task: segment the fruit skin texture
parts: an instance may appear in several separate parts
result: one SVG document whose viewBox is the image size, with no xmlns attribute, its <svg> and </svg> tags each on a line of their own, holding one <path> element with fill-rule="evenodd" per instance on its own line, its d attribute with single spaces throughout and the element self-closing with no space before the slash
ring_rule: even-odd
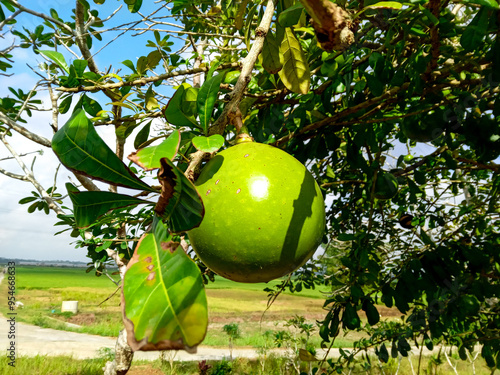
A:
<svg viewBox="0 0 500 375">
<path fill-rule="evenodd" d="M 266 282 L 290 273 L 305 263 L 314 253 L 321 242 L 325 226 L 325 212 L 324 201 L 319 187 L 313 177 L 303 164 L 282 150 L 268 145 L 251 142 L 246 142 L 231 147 L 221 152 L 207 163 L 195 184 L 203 200 L 205 207 L 205 215 L 201 225 L 188 233 L 191 244 L 201 260 L 212 270 L 223 277 L 240 282 Z"/>
</svg>

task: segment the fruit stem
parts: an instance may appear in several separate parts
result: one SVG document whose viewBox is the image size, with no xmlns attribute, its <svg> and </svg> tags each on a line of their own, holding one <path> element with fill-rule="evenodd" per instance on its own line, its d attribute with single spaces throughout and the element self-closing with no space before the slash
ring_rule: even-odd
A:
<svg viewBox="0 0 500 375">
<path fill-rule="evenodd" d="M 230 118 L 230 123 L 234 126 L 235 126 L 237 133 L 236 140 L 236 144 L 238 144 L 248 142 L 253 142 L 253 138 L 249 135 L 248 129 L 243 123 L 242 118 L 242 114 L 239 108 L 238 108 L 229 116 Z"/>
</svg>

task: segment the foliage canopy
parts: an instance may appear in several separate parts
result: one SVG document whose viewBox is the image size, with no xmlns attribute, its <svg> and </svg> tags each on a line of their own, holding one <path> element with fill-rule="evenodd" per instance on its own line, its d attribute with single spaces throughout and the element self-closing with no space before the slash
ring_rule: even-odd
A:
<svg viewBox="0 0 500 375">
<path fill-rule="evenodd" d="M 321 186 L 327 206 L 328 233 L 324 255 L 284 280 L 281 287 L 296 290 L 318 286 L 328 291 L 319 332 L 327 347 L 342 330 L 365 330 L 370 336 L 330 365 L 336 371 L 371 346 L 384 363 L 390 356 L 407 355 L 411 345 L 455 345 L 462 359 L 478 345 L 489 367 L 500 367 L 499 307 L 500 247 L 499 223 L 500 155 L 500 11 L 496 0 L 439 1 L 413 0 L 408 2 L 277 0 L 261 1 L 197 1 L 179 0 L 146 4 L 139 0 L 127 0 L 116 14 L 108 2 L 77 0 L 71 12 L 62 8 L 39 13 L 13 0 L 0 0 L 0 26 L 12 44 L 0 51 L 0 70 L 6 75 L 20 72 L 17 51 L 25 48 L 40 64 L 32 70 L 41 77 L 34 88 L 9 87 L 9 93 L 0 99 L 0 139 L 24 170 L 22 175 L 0 168 L 6 176 L 32 182 L 37 191 L 19 203 L 30 204 L 28 211 L 52 209 L 87 251 L 93 267 L 102 271 L 111 259 L 124 268 L 135 249 L 144 268 L 123 287 L 132 289 L 150 281 L 170 295 L 177 281 L 159 277 L 167 261 L 180 262 L 194 289 L 186 296 L 203 315 L 200 279 L 209 280 L 213 275 L 201 264 L 193 269 L 192 260 L 177 253 L 188 249 L 183 232 L 199 224 L 203 216 L 203 204 L 192 184 L 209 153 L 231 145 L 242 124 L 256 141 L 280 147 L 307 165 Z M 74 209 L 64 207 L 55 187 L 41 187 L 10 139 L 14 132 L 46 148 L 51 146 L 63 164 L 73 171 L 82 187 L 66 185 Z M 44 109 L 51 110 L 52 141 L 40 135 L 32 117 Z M 106 126 L 114 128 L 116 149 L 112 151 L 94 130 Z M 381 304 L 399 309 L 402 319 L 382 320 L 376 307 Z M 112 60 L 109 69 L 98 65 L 100 50 L 127 56 L 123 61 Z M 35 16 L 39 23 L 29 26 L 15 22 L 23 13 Z M 105 192 L 91 180 L 107 181 L 115 194 Z M 174 310 L 173 317 L 189 310 L 189 300 L 182 300 L 182 310 Z M 141 194 L 122 189 L 118 195 L 116 185 L 139 190 Z M 125 150 L 131 149 L 130 162 L 124 162 Z M 203 338 L 202 328 L 196 328 L 195 336 Z M 271 300 L 280 291 L 269 289 Z M 139 248 L 136 241 L 144 235 Z M 141 331 L 154 329 L 143 325 Z"/>
</svg>

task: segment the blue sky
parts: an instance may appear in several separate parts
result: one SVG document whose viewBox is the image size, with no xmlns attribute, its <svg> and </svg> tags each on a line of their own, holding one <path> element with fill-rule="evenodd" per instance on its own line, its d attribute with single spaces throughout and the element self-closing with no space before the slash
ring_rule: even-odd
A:
<svg viewBox="0 0 500 375">
<path fill-rule="evenodd" d="M 28 205 L 21 205 L 17 203 L 20 199 L 30 195 L 34 188 L 30 183 L 11 179 L 0 173 L 0 220 L 3 224 L 0 228 L 1 257 L 21 258 L 26 259 L 87 261 L 85 249 L 75 249 L 71 242 L 75 240 L 65 233 L 57 236 L 52 235 L 62 228 L 53 226 L 58 220 L 53 212 L 48 216 L 38 210 L 32 214 L 27 213 Z M 143 47 L 148 39 L 145 35 L 132 38 L 126 36 L 113 42 L 94 57 L 98 66 L 102 71 L 111 66 L 115 69 L 122 68 L 122 72 L 128 73 L 129 69 L 119 63 L 126 59 L 133 60 L 152 51 Z M 20 88 L 28 92 L 40 78 L 32 72 L 28 65 L 36 69 L 43 60 L 40 55 L 36 55 L 29 49 L 16 49 L 12 53 L 16 62 L 15 67 L 8 73 L 15 73 L 9 77 L 0 76 L 0 97 L 12 96 L 7 87 Z M 46 189 L 54 183 L 54 172 L 59 162 L 51 150 L 45 149 L 43 155 L 31 154 L 23 158 L 28 167 L 36 156 L 34 167 L 35 177 Z M 65 21 L 75 4 L 74 0 L 25 1 L 25 5 L 36 11 L 49 14 L 49 8 L 54 8 Z M 92 7 L 98 9 L 101 18 L 106 18 L 122 3 L 122 8 L 113 18 L 109 25 L 118 25 L 136 19 L 137 15 L 131 15 L 122 1 L 107 0 L 104 6 L 97 6 L 90 2 Z M 51 121 L 50 112 L 35 113 L 32 118 L 23 116 L 28 122 L 25 127 L 51 140 L 52 131 L 49 125 Z M 26 153 L 40 150 L 44 148 L 15 134 L 9 141 L 18 152 Z M 38 17 L 23 12 L 17 19 L 17 25 L 32 30 L 41 22 Z M 64 184 L 72 174 L 61 166 L 56 180 L 61 194 L 65 194 Z M 93 54 L 119 33 L 118 32 L 103 33 L 103 44 L 95 39 L 92 50 Z M 11 160 L 0 161 L 0 167 L 14 173 L 23 174 L 18 164 Z M 113 144 L 113 129 L 99 128 L 102 138 L 109 138 Z M 152 2 L 145 2 L 141 12 L 148 14 L 157 6 Z M 0 143 L 0 159 L 11 156 L 4 146 Z M 0 50 L 10 45 L 13 40 L 8 38 L 0 41 Z M 59 51 L 65 55 L 69 62 L 75 58 L 59 46 Z M 48 97 L 47 92 L 40 92 L 40 99 L 47 101 Z M 61 127 L 69 116 L 61 116 Z M 15 37 L 14 42 L 19 43 L 19 39 Z M 43 107 L 48 108 L 48 102 Z M 105 99 L 104 104 L 110 100 Z"/>
</svg>

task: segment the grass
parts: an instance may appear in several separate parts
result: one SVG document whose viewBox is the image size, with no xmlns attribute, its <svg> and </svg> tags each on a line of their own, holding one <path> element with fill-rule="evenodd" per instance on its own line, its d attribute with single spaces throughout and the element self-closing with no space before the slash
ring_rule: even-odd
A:
<svg viewBox="0 0 500 375">
<path fill-rule="evenodd" d="M 108 299 L 118 288 L 105 276 L 97 277 L 93 274 L 87 274 L 83 269 L 50 267 L 18 266 L 16 270 L 16 299 L 24 304 L 24 309 L 18 311 L 18 320 L 48 328 L 63 329 L 83 333 L 87 333 L 105 336 L 117 336 L 119 331 L 123 329 L 119 293 Z M 285 329 L 283 323 L 295 315 L 304 315 L 310 322 L 325 317 L 322 307 L 324 295 L 318 290 L 305 290 L 300 293 L 293 294 L 285 292 L 267 309 L 268 296 L 264 289 L 279 282 L 255 284 L 243 284 L 217 277 L 216 282 L 206 285 L 210 324 L 203 345 L 210 346 L 228 346 L 228 338 L 221 328 L 227 323 L 237 323 L 242 333 L 241 338 L 235 341 L 235 346 L 246 347 L 261 347 L 267 343 L 263 335 L 266 331 L 276 331 Z M 60 313 L 61 303 L 66 300 L 79 300 L 79 314 Z M 338 346 L 351 346 L 355 337 L 338 340 Z M 7 308 L 4 297 L 0 302 L 0 311 L 5 315 Z M 6 292 L 6 283 L 1 283 L 0 291 L 3 296 Z M 320 339 L 316 336 L 311 343 L 320 346 Z M 65 322 L 76 324 L 78 328 L 65 326 Z"/>
<path fill-rule="evenodd" d="M 79 360 L 69 357 L 61 356 L 53 357 L 49 356 L 21 357 L 16 358 L 15 367 L 8 366 L 8 358 L 4 356 L 0 356 L 0 374 L 5 375 L 33 374 L 42 375 L 95 375 L 103 373 L 102 369 L 107 361 L 104 357 L 93 359 L 83 360 Z"/>
<path fill-rule="evenodd" d="M 65 356 L 50 356 L 22 357 L 17 358 L 15 368 L 8 366 L 8 361 L 6 357 L 0 357 L 0 374 L 5 375 L 30 374 L 45 375 L 93 375 L 102 374 L 102 369 L 109 358 L 104 352 L 100 357 L 89 360 L 80 360 Z M 209 367 L 207 375 L 221 374 L 244 375 L 288 375 L 297 374 L 290 362 L 291 358 L 270 355 L 253 360 L 238 358 L 233 361 L 206 361 L 205 365 Z M 438 359 L 434 357 L 422 357 L 420 374 L 435 374 L 444 375 L 465 374 L 490 375 L 494 373 L 487 367 L 482 359 L 478 358 L 473 365 L 469 362 L 458 360 L 454 355 L 451 359 L 451 363 L 455 369 L 450 366 L 444 358 Z M 152 361 L 134 361 L 128 375 L 192 375 L 199 374 L 200 363 L 196 362 L 171 362 L 165 357 Z M 415 356 L 407 358 L 390 359 L 386 364 L 381 363 L 372 355 L 370 367 L 363 361 L 356 362 L 351 366 L 349 374 L 391 375 L 400 374 L 417 374 L 419 358 Z M 303 362 L 298 366 L 306 373 L 309 369 L 309 363 Z M 318 367 L 319 362 L 311 362 L 311 368 Z M 324 364 L 322 369 L 328 369 L 328 365 Z M 319 370 L 316 374 L 323 374 Z"/>
</svg>

